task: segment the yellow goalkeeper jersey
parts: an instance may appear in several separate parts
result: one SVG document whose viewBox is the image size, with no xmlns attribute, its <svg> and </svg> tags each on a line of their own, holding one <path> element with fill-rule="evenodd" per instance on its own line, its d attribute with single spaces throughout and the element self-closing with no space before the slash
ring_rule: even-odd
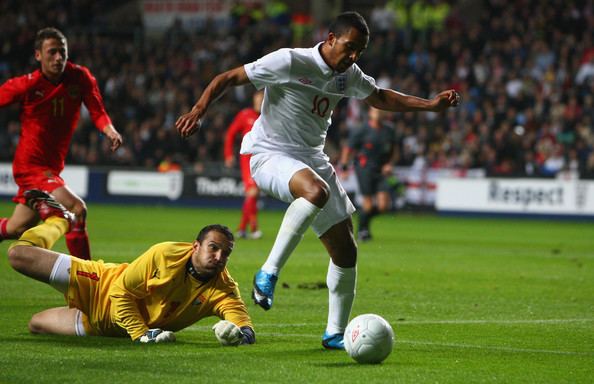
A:
<svg viewBox="0 0 594 384">
<path fill-rule="evenodd" d="M 99 261 L 89 261 L 72 258 L 69 289 L 67 295 L 69 306 L 79 308 L 88 318 L 89 333 L 110 336 L 121 336 L 127 333 L 134 341 L 151 328 L 159 328 L 172 331 L 178 331 L 205 317 L 214 316 L 233 322 L 240 327 L 247 326 L 253 327 L 244 302 L 241 298 L 238 287 L 226 269 L 208 281 L 202 282 L 190 275 L 187 270 L 186 266 L 192 254 L 192 243 L 164 242 L 153 246 L 130 264 L 112 264 Z"/>
</svg>

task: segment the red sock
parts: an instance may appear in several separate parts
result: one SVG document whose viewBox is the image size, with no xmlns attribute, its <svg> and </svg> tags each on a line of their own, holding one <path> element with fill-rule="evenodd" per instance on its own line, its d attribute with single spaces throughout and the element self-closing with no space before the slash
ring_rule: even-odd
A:
<svg viewBox="0 0 594 384">
<path fill-rule="evenodd" d="M 240 221 L 239 228 L 237 228 L 241 231 L 245 231 L 249 220 L 249 216 L 248 207 L 247 202 L 248 204 L 248 198 L 246 197 L 243 204 L 242 209 L 242 215 Z"/>
<path fill-rule="evenodd" d="M 7 228 L 8 218 L 0 218 L 0 241 L 4 239 L 8 239 L 9 237 L 8 238 Z"/>
<path fill-rule="evenodd" d="M 90 247 L 89 242 L 88 234 L 86 230 L 86 224 L 84 220 L 75 222 L 75 223 L 71 231 L 65 235 L 66 244 L 69 250 L 70 254 L 79 258 L 87 260 L 91 259 Z"/>
<path fill-rule="evenodd" d="M 258 201 L 258 196 L 252 196 L 247 198 L 246 199 L 245 206 L 246 206 L 245 210 L 247 213 L 249 224 L 250 222 L 251 231 L 254 232 L 258 229 L 257 216 L 258 209 L 257 205 Z"/>
</svg>

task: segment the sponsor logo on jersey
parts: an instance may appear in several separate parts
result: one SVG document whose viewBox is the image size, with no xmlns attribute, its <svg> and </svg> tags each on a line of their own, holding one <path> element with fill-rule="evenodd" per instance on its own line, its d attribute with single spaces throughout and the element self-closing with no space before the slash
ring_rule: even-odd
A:
<svg viewBox="0 0 594 384">
<path fill-rule="evenodd" d="M 35 90 L 34 95 L 40 98 L 43 98 L 44 96 L 44 92 L 41 90 Z"/>
<path fill-rule="evenodd" d="M 79 276 L 85 277 L 95 281 L 99 281 L 100 277 L 98 276 L 96 272 L 89 273 L 89 272 L 82 271 L 78 271 L 75 273 Z"/>
<path fill-rule="evenodd" d="M 306 77 L 301 77 L 303 78 L 299 78 L 298 81 L 302 83 L 302 84 L 309 85 L 313 83 L 313 81 Z"/>
</svg>

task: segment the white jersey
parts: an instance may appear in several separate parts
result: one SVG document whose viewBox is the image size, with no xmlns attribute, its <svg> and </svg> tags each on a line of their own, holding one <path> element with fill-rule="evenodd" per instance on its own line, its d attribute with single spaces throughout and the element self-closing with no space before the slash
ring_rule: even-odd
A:
<svg viewBox="0 0 594 384">
<path fill-rule="evenodd" d="M 355 63 L 345 73 L 335 73 L 324 61 L 319 51 L 322 42 L 312 48 L 280 49 L 244 66 L 247 76 L 257 89 L 265 88 L 265 94 L 261 109 L 261 114 L 248 134 L 244 136 L 241 149 L 241 154 L 253 154 L 272 151 L 305 155 L 322 154 L 328 128 L 331 122 L 331 115 L 338 102 L 344 97 L 366 98 L 377 88 L 373 78 L 364 74 Z"/>
</svg>

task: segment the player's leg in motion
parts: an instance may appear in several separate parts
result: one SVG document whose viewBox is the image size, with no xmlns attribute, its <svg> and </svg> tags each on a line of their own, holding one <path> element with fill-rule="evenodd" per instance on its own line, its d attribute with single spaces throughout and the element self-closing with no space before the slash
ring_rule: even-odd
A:
<svg viewBox="0 0 594 384">
<path fill-rule="evenodd" d="M 246 194 L 245 211 L 247 216 L 247 220 L 250 228 L 250 239 L 258 239 L 262 237 L 262 233 L 258 227 L 258 220 L 257 216 L 258 212 L 258 203 L 259 189 L 255 186 L 250 187 Z"/>
<path fill-rule="evenodd" d="M 47 209 L 48 205 L 45 192 L 34 196 L 30 194 L 27 203 L 44 212 L 48 212 L 49 216 L 45 217 L 45 222 L 24 232 L 22 236 L 9 247 L 8 254 L 8 259 L 11 266 L 20 273 L 50 285 L 62 293 L 67 293 L 69 281 L 70 256 L 57 253 L 43 248 L 51 248 L 57 240 L 69 230 L 74 216 L 71 214 L 64 217 L 57 210 Z M 29 328 L 32 333 L 49 333 L 67 335 L 82 334 L 79 318 L 82 314 L 77 308 L 59 307 L 46 310 L 34 315 L 29 324 Z M 56 203 L 50 198 L 50 204 Z"/>
<path fill-rule="evenodd" d="M 358 236 L 359 240 L 364 241 L 371 240 L 372 236 L 370 230 L 370 222 L 372 218 L 377 212 L 377 211 L 373 203 L 373 197 L 370 195 L 364 195 L 362 200 L 362 204 L 361 209 L 359 213 L 359 221 Z"/>
<path fill-rule="evenodd" d="M 248 206 L 248 197 L 246 196 L 243 203 L 242 208 L 242 214 L 240 219 L 240 223 L 236 235 L 237 238 L 246 238 L 246 230 L 249 219 Z"/>
<path fill-rule="evenodd" d="M 252 239 L 257 239 L 261 237 L 262 233 L 258 228 L 257 216 L 258 208 L 257 206 L 258 202 L 259 190 L 256 183 L 251 176 L 250 163 L 251 155 L 240 155 L 240 167 L 245 190 L 245 198 L 242 210 L 242 216 L 239 229 L 239 233 L 240 237 L 248 237 Z M 246 234 L 246 230 L 249 225 L 250 231 L 249 237 Z"/>
<path fill-rule="evenodd" d="M 370 220 L 375 216 L 382 214 L 390 210 L 392 205 L 392 198 L 390 192 L 386 190 L 381 190 L 376 193 L 375 199 L 377 205 L 373 208 L 372 213 Z"/>
<path fill-rule="evenodd" d="M 274 290 L 280 271 L 302 238 L 305 232 L 329 198 L 329 188 L 326 182 L 312 170 L 308 168 L 304 168 L 294 174 L 289 182 L 289 188 L 292 194 L 296 199 L 289 205 L 282 222 L 270 254 L 262 267 L 256 274 L 254 278 L 254 288 L 252 296 L 256 304 L 267 310 L 272 306 Z"/>
<path fill-rule="evenodd" d="M 242 208 L 242 214 L 238 230 L 237 237 L 242 238 L 248 238 L 247 229 L 249 224 L 250 232 L 249 238 L 257 238 L 261 237 L 261 232 L 259 232 L 257 222 L 257 211 L 258 193 L 258 189 L 255 185 L 246 189 L 244 202 Z"/>
<path fill-rule="evenodd" d="M 0 241 L 7 239 L 16 239 L 24 232 L 36 224 L 39 219 L 37 213 L 24 204 L 17 204 L 11 217 L 9 218 L 0 218 Z"/>
<path fill-rule="evenodd" d="M 10 247 L 8 253 L 9 262 L 14 269 L 23 274 L 48 284 L 52 269 L 58 254 L 49 250 L 60 237 L 70 230 L 75 216 L 68 211 L 50 195 L 40 190 L 29 190 L 24 193 L 27 206 L 36 211 L 44 222 L 25 231 Z"/>
<path fill-rule="evenodd" d="M 55 196 L 56 200 L 63 204 L 68 210 L 75 214 L 76 219 L 70 232 L 65 235 L 66 243 L 69 250 L 70 254 L 82 259 L 91 260 L 91 255 L 88 234 L 86 224 L 87 208 L 85 202 L 66 186 L 63 186 L 51 192 Z"/>
<path fill-rule="evenodd" d="M 355 294 L 357 270 L 356 271 L 357 248 L 353 232 L 352 220 L 351 218 L 336 224 L 319 238 L 325 246 L 331 258 L 327 275 L 327 283 L 329 294 L 328 323 L 322 339 L 322 345 L 328 349 L 344 349 L 344 343 L 343 338 L 354 300 Z"/>
</svg>

